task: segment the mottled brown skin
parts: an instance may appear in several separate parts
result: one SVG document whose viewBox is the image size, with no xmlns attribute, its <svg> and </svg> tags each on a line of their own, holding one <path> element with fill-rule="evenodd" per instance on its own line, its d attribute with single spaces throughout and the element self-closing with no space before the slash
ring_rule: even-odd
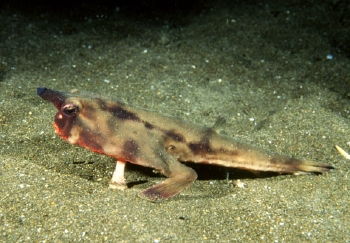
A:
<svg viewBox="0 0 350 243">
<path fill-rule="evenodd" d="M 111 188 L 125 189 L 126 185 L 124 177 L 124 169 L 126 162 L 132 163 L 156 169 L 169 178 L 141 192 L 139 197 L 153 201 L 170 198 L 192 184 L 197 177 L 196 171 L 184 165 L 179 161 L 202 163 L 258 171 L 269 171 L 294 174 L 305 172 L 323 173 L 333 168 L 329 165 L 267 153 L 248 145 L 240 143 L 228 137 L 220 135 L 217 131 L 225 121 L 220 118 L 213 128 L 203 127 L 188 123 L 179 119 L 140 109 L 107 99 L 103 99 L 98 96 L 84 95 L 76 91 L 65 93 L 44 88 L 37 88 L 37 94 L 45 100 L 51 101 L 58 110 L 54 122 L 56 133 L 71 144 L 79 145 L 93 151 L 113 157 L 118 161 L 110 184 Z"/>
</svg>

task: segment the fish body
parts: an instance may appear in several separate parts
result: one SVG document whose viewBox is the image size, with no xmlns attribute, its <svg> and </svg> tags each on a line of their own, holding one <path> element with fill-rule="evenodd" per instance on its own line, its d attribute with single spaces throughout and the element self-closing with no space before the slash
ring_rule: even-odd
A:
<svg viewBox="0 0 350 243">
<path fill-rule="evenodd" d="M 330 165 L 268 153 L 252 146 L 238 142 L 229 137 L 219 134 L 219 130 L 226 121 L 220 117 L 213 127 L 204 127 L 189 123 L 180 119 L 141 109 L 98 96 L 83 94 L 77 91 L 67 92 L 66 93 L 45 88 L 38 88 L 37 93 L 40 97 L 51 102 L 58 110 L 54 120 L 54 127 L 57 134 L 71 144 L 82 146 L 92 151 L 110 156 L 117 160 L 115 169 L 110 184 L 111 188 L 125 189 L 126 185 L 124 174 L 124 169 L 127 162 L 155 169 L 162 173 L 167 179 L 139 193 L 139 197 L 152 201 L 167 199 L 175 195 L 192 184 L 197 177 L 196 171 L 179 162 L 188 162 L 203 163 L 256 171 L 270 171 L 280 173 L 296 174 L 306 172 L 323 173 L 333 169 Z"/>
</svg>

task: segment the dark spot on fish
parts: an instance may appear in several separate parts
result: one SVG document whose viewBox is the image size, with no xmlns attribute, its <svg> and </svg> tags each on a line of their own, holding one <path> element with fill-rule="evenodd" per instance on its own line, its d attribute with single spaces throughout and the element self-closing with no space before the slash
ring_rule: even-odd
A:
<svg viewBox="0 0 350 243">
<path fill-rule="evenodd" d="M 166 131 L 165 134 L 165 135 L 169 137 L 175 141 L 180 142 L 185 142 L 185 138 L 182 134 L 174 132 L 175 131 L 168 130 L 170 131 Z"/>
<path fill-rule="evenodd" d="M 191 149 L 194 154 L 201 154 L 208 153 L 212 152 L 212 150 L 210 146 L 210 143 L 207 138 L 204 138 L 203 140 L 198 143 L 189 143 L 188 147 Z"/>
<path fill-rule="evenodd" d="M 124 144 L 123 147 L 123 151 L 122 153 L 124 158 L 129 161 L 131 162 L 136 160 L 137 156 L 139 152 L 139 147 L 137 143 L 137 142 L 129 138 Z"/>
<path fill-rule="evenodd" d="M 155 128 L 152 124 L 148 122 L 144 122 L 144 126 L 149 129 L 151 130 Z"/>
<path fill-rule="evenodd" d="M 141 121 L 135 114 L 122 108 L 121 106 L 117 105 L 112 106 L 107 103 L 103 100 L 99 98 L 95 98 L 96 103 L 98 103 L 101 108 L 101 110 L 110 112 L 113 116 L 123 120 L 130 120 L 134 121 L 139 122 Z"/>
<path fill-rule="evenodd" d="M 84 129 L 80 132 L 79 137 L 79 145 L 83 146 L 91 150 L 99 152 L 103 151 L 103 149 L 101 146 L 102 143 L 103 145 L 103 141 L 101 141 L 101 137 L 99 136 L 94 136 L 89 130 L 85 129 Z"/>
<path fill-rule="evenodd" d="M 135 115 L 135 114 L 131 112 L 126 110 L 119 106 L 111 106 L 113 107 L 109 107 L 108 110 L 110 112 L 116 117 L 123 120 L 130 120 L 138 122 L 142 121 Z"/>
</svg>

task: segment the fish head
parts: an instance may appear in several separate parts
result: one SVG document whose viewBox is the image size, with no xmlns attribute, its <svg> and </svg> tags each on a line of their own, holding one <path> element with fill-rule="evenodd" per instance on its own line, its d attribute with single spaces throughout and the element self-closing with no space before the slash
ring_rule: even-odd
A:
<svg viewBox="0 0 350 243">
<path fill-rule="evenodd" d="M 74 90 L 68 93 L 57 91 L 42 87 L 37 88 L 38 95 L 45 100 L 49 101 L 57 108 L 58 112 L 56 113 L 53 125 L 57 134 L 69 142 L 73 143 L 72 136 L 72 130 L 76 130 L 80 126 L 81 122 L 81 118 L 80 116 L 82 111 L 84 110 L 83 105 L 79 96 L 74 95 Z"/>
<path fill-rule="evenodd" d="M 119 140 L 127 133 L 122 131 L 123 125 L 127 121 L 135 121 L 135 123 L 140 124 L 139 119 L 136 115 L 122 108 L 122 104 L 94 93 L 89 94 L 75 90 L 68 92 L 62 92 L 53 90 L 46 88 L 38 88 L 37 93 L 40 97 L 50 102 L 56 107 L 58 111 L 55 116 L 53 124 L 56 134 L 71 144 L 75 144 L 86 148 L 92 151 L 107 154 L 105 150 L 112 151 L 107 153 L 116 154 L 115 149 Z"/>
</svg>

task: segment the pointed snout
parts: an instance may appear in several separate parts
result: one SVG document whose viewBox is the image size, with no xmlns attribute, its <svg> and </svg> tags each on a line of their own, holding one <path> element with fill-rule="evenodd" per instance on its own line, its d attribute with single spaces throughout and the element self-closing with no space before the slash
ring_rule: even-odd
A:
<svg viewBox="0 0 350 243">
<path fill-rule="evenodd" d="M 52 90 L 44 87 L 38 87 L 37 90 L 37 94 L 42 98 L 53 103 L 54 106 L 59 110 L 66 97 L 66 94 L 61 92 Z"/>
</svg>

